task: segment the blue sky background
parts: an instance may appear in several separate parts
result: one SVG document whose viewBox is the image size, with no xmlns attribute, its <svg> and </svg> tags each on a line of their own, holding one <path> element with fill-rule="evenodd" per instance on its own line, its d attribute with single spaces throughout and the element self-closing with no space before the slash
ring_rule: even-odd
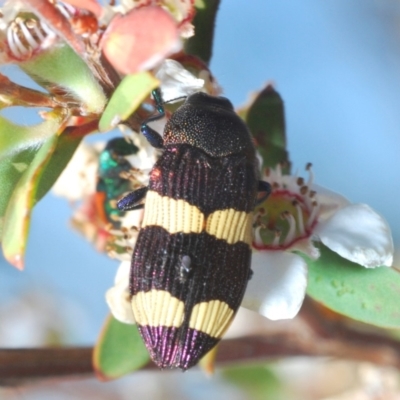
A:
<svg viewBox="0 0 400 400">
<path fill-rule="evenodd" d="M 307 162 L 313 162 L 317 183 L 339 192 L 354 202 L 365 202 L 384 215 L 392 227 L 396 244 L 400 243 L 399 183 L 400 127 L 400 4 L 397 0 L 304 0 L 296 2 L 289 0 L 222 1 L 217 24 L 214 52 L 211 68 L 224 90 L 224 94 L 237 106 L 243 105 L 249 98 L 249 93 L 260 89 L 268 82 L 273 82 L 285 101 L 288 145 L 293 167 L 302 171 Z M 112 285 L 117 263 L 98 253 L 76 233 L 68 229 L 69 205 L 63 200 L 49 195 L 35 207 L 26 260 L 26 270 L 21 273 L 4 262 L 0 262 L 0 311 L 32 289 L 36 289 L 48 300 L 55 311 L 67 315 L 70 327 L 69 341 L 78 344 L 91 344 L 96 338 L 107 312 L 104 297 L 105 290 Z M 29 332 L 14 345 L 30 345 Z"/>
</svg>

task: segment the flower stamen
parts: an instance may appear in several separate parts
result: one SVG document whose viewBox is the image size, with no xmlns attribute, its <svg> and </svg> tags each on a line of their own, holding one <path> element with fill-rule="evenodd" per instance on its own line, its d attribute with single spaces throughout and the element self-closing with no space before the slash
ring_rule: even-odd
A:
<svg viewBox="0 0 400 400">
<path fill-rule="evenodd" d="M 261 246 L 263 245 L 263 241 L 260 234 L 260 231 L 262 227 L 261 224 L 254 229 L 254 240 L 256 245 Z"/>
<path fill-rule="evenodd" d="M 14 43 L 14 48 L 16 48 L 18 53 L 24 55 L 25 52 L 26 54 L 26 50 L 21 41 L 18 34 L 18 28 L 14 21 L 11 27 L 11 37 Z"/>
<path fill-rule="evenodd" d="M 307 184 L 308 188 L 309 186 L 310 188 L 314 181 L 314 174 L 312 168 L 312 163 L 308 163 L 306 166 L 306 170 L 307 170 L 309 174 L 309 178 Z"/>
<path fill-rule="evenodd" d="M 279 230 L 275 230 L 274 233 L 274 238 L 272 244 L 273 247 L 279 247 L 281 235 L 283 233 Z M 261 244 L 262 246 L 262 243 Z"/>
<path fill-rule="evenodd" d="M 296 208 L 297 214 L 297 220 L 299 233 L 301 236 L 305 235 L 304 223 L 302 210 L 298 201 L 296 200 L 294 200 L 292 204 Z"/>
<path fill-rule="evenodd" d="M 283 242 L 283 245 L 286 246 L 293 241 L 294 238 L 296 233 L 296 221 L 292 214 L 287 211 L 285 211 L 281 216 L 282 219 L 286 219 L 288 221 L 289 225 L 289 230 L 286 237 Z"/>
<path fill-rule="evenodd" d="M 17 18 L 15 21 L 16 23 L 19 27 L 24 35 L 24 36 L 26 40 L 32 48 L 36 48 L 39 44 L 35 39 L 26 25 L 21 18 Z"/>
<path fill-rule="evenodd" d="M 26 21 L 26 25 L 29 29 L 33 31 L 33 32 L 39 40 L 41 42 L 43 42 L 46 38 L 46 37 L 39 28 L 39 26 L 38 21 L 34 19 L 29 19 L 31 20 Z"/>
<path fill-rule="evenodd" d="M 276 169 L 268 169 L 266 178 L 272 186 L 272 192 L 269 197 L 264 203 L 257 207 L 253 221 L 254 237 L 254 247 L 258 249 L 285 250 L 293 246 L 295 242 L 305 239 L 311 236 L 313 227 L 317 222 L 320 209 L 317 200 L 317 194 L 315 190 L 311 190 L 311 185 L 313 184 L 314 176 L 311 170 L 311 164 L 307 164 L 307 169 L 309 176 L 307 181 L 302 177 L 297 176 L 283 175 L 279 164 Z"/>
<path fill-rule="evenodd" d="M 308 190 L 308 186 L 305 186 L 305 185 L 301 187 L 300 190 L 301 195 L 305 196 L 307 194 Z"/>
<path fill-rule="evenodd" d="M 315 201 L 313 201 L 312 204 L 311 214 L 310 215 L 307 224 L 307 228 L 310 228 L 314 223 L 318 214 L 319 210 L 319 206 L 317 202 Z"/>
<path fill-rule="evenodd" d="M 17 46 L 16 47 L 15 41 L 13 37 L 14 36 L 13 29 L 11 26 L 7 29 L 7 41 L 12 54 L 16 57 L 19 58 L 22 56 Z"/>
<path fill-rule="evenodd" d="M 45 24 L 39 21 L 34 18 L 24 19 L 22 17 L 18 17 L 10 23 L 7 29 L 7 42 L 12 56 L 18 59 L 27 59 L 31 57 L 33 53 L 41 47 L 46 39 L 53 38 L 57 35 Z"/>
<path fill-rule="evenodd" d="M 304 186 L 304 178 L 302 177 L 298 177 L 296 181 L 297 185 L 301 187 Z"/>
<path fill-rule="evenodd" d="M 49 35 L 47 36 L 55 36 L 55 34 L 48 25 L 42 22 L 41 24 L 40 22 L 40 25 L 44 31 Z"/>
<path fill-rule="evenodd" d="M 276 168 L 276 170 L 277 178 L 281 180 L 282 178 L 282 169 L 281 164 L 278 164 Z"/>
<path fill-rule="evenodd" d="M 76 9 L 71 5 L 66 3 L 58 2 L 55 5 L 56 8 L 62 13 L 64 17 L 68 19 L 74 16 Z"/>
</svg>

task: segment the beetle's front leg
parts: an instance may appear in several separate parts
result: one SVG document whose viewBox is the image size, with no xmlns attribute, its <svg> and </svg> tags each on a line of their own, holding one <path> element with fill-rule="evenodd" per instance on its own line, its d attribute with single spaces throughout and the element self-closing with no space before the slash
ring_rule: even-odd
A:
<svg viewBox="0 0 400 400">
<path fill-rule="evenodd" d="M 117 202 L 117 208 L 122 211 L 138 210 L 144 207 L 144 204 L 140 203 L 144 198 L 148 190 L 148 187 L 142 187 L 130 193 Z"/>
<path fill-rule="evenodd" d="M 152 116 L 143 122 L 141 126 L 141 132 L 146 138 L 150 145 L 156 148 L 163 148 L 164 142 L 162 136 L 148 125 L 148 123 L 162 119 L 165 115 L 165 111 L 162 102 L 161 93 L 159 89 L 155 89 L 152 93 L 155 101 L 157 110 L 159 114 Z"/>
<path fill-rule="evenodd" d="M 264 193 L 262 196 L 257 199 L 257 204 L 259 204 L 266 200 L 271 193 L 272 192 L 272 188 L 270 184 L 268 182 L 264 181 L 259 181 L 258 184 L 258 192 Z"/>
</svg>

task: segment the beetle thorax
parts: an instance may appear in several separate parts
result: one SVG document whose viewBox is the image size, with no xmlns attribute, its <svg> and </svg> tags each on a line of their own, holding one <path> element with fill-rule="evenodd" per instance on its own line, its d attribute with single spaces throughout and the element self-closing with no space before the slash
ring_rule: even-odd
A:
<svg viewBox="0 0 400 400">
<path fill-rule="evenodd" d="M 254 158 L 254 146 L 249 132 L 245 124 L 236 114 L 233 109 L 224 104 L 196 101 L 195 103 L 191 102 L 192 97 L 190 97 L 187 102 L 176 111 L 166 125 L 164 133 L 164 145 L 175 144 L 188 144 L 201 149 L 205 152 L 213 157 L 222 157 L 240 153 Z"/>
</svg>

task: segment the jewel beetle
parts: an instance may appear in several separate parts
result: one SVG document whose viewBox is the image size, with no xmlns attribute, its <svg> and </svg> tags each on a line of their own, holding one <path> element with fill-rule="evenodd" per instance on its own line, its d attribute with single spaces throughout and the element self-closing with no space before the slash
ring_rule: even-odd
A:
<svg viewBox="0 0 400 400">
<path fill-rule="evenodd" d="M 123 213 L 113 205 L 113 200 L 122 194 L 132 189 L 130 180 L 124 177 L 124 173 L 128 173 L 132 167 L 126 157 L 137 153 L 139 149 L 133 143 L 127 142 L 124 138 L 118 137 L 108 141 L 105 147 L 99 155 L 99 159 L 98 178 L 96 186 L 96 208 L 104 223 L 110 223 L 116 229 L 120 228 L 120 218 Z"/>
<path fill-rule="evenodd" d="M 149 126 L 149 122 L 162 118 L 165 114 L 160 91 L 156 89 L 153 93 L 158 113 L 142 123 L 141 130 L 151 145 L 164 150 L 150 172 L 149 187 L 143 187 L 129 194 L 118 202 L 118 208 L 125 211 L 144 207 L 144 217 L 133 253 L 130 274 L 130 286 L 131 304 L 138 328 L 153 361 L 161 368 L 173 368 L 188 369 L 217 344 L 232 321 L 241 303 L 251 272 L 251 252 L 253 211 L 257 202 L 258 192 L 265 192 L 264 199 L 271 190 L 268 183 L 259 181 L 259 168 L 252 138 L 246 125 L 236 114 L 230 101 L 223 97 L 216 97 L 200 92 L 190 95 L 167 122 L 162 136 Z"/>
</svg>

